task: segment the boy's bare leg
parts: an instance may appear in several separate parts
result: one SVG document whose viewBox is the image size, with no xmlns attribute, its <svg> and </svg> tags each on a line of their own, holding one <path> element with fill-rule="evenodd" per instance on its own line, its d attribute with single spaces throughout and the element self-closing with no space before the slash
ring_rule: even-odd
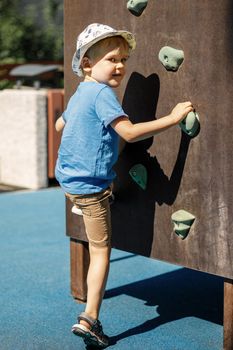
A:
<svg viewBox="0 0 233 350">
<path fill-rule="evenodd" d="M 96 247 L 90 244 L 89 245 L 90 259 L 90 263 L 88 271 L 87 280 L 87 301 L 86 305 L 85 312 L 93 318 L 98 320 L 100 308 L 104 294 L 108 275 L 109 271 L 111 246 L 101 247 Z M 85 325 L 85 326 L 90 327 L 85 321 L 79 322 Z"/>
</svg>

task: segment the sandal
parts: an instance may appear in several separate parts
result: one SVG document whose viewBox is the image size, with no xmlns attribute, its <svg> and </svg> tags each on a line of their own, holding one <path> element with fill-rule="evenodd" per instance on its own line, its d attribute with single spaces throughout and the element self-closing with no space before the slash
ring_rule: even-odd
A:
<svg viewBox="0 0 233 350">
<path fill-rule="evenodd" d="M 73 325 L 71 331 L 76 335 L 82 337 L 86 345 L 90 346 L 95 346 L 99 348 L 104 348 L 108 346 L 109 344 L 109 338 L 103 333 L 102 326 L 99 320 L 95 319 L 94 319 L 84 312 L 82 312 L 78 317 L 78 323 Z M 88 329 L 85 325 L 81 324 L 80 325 L 80 320 L 83 320 L 87 322 L 90 326 Z"/>
</svg>

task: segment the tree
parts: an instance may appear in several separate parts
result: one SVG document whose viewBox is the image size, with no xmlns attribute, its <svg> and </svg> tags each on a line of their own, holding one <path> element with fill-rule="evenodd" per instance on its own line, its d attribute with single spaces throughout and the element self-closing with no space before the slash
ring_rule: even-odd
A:
<svg viewBox="0 0 233 350">
<path fill-rule="evenodd" d="M 63 60 L 63 4 L 62 0 L 44 0 L 39 2 L 35 0 L 25 1 L 27 0 L 0 0 L 0 45 L 1 49 L 0 54 L 0 63 L 5 63 L 22 62 L 40 60 Z"/>
</svg>

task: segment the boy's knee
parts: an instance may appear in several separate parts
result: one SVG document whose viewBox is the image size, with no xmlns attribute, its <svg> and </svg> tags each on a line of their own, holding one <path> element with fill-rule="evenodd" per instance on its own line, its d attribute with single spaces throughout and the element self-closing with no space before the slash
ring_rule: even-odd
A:
<svg viewBox="0 0 233 350">
<path fill-rule="evenodd" d="M 92 247 L 99 248 L 104 248 L 104 247 L 108 248 L 112 245 L 111 244 L 110 240 L 106 240 L 105 238 L 102 240 L 93 240 L 89 238 L 89 243 Z"/>
</svg>

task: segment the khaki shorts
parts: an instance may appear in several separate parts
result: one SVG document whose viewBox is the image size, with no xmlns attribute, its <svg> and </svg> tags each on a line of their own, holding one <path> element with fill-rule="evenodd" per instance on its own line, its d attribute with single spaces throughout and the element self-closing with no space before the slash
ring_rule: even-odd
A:
<svg viewBox="0 0 233 350">
<path fill-rule="evenodd" d="M 111 218 L 110 209 L 109 198 L 112 194 L 112 190 L 109 188 L 101 192 L 93 194 L 83 195 L 70 194 L 66 193 L 66 195 L 72 202 L 75 206 L 82 210 L 83 218 L 87 236 L 89 243 L 95 246 L 102 247 L 110 245 L 112 229 L 111 228 Z"/>
</svg>

